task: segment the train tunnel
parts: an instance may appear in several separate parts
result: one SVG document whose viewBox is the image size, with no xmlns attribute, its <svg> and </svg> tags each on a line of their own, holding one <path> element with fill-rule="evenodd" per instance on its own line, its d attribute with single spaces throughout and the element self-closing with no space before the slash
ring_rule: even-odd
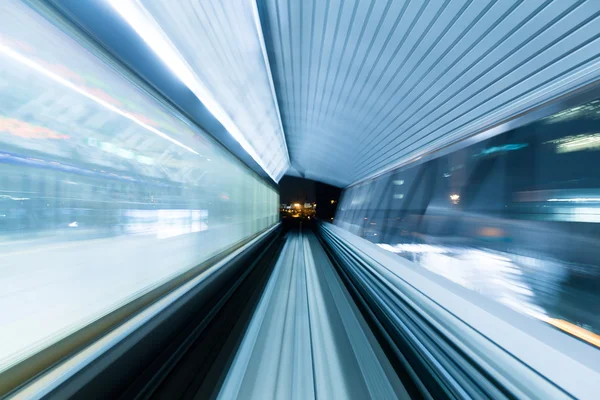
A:
<svg viewBox="0 0 600 400">
<path fill-rule="evenodd" d="M 4 0 L 0 2 L 0 399 L 599 399 L 600 386 L 600 0 Z"/>
</svg>

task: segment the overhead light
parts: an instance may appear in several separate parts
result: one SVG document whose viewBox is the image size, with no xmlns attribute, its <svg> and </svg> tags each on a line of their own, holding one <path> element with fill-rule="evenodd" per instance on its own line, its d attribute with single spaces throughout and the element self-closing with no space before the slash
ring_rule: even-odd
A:
<svg viewBox="0 0 600 400">
<path fill-rule="evenodd" d="M 149 11 L 139 1 L 127 0 L 106 0 L 136 32 L 165 64 L 194 94 L 240 145 L 274 181 L 278 182 L 289 166 L 289 157 L 285 159 L 287 161 L 273 166 L 271 162 L 278 155 L 270 153 L 271 159 L 267 159 L 257 151 L 256 146 L 268 148 L 269 140 L 264 139 L 261 132 L 254 132 L 254 127 L 245 131 L 232 119 L 231 110 L 226 110 L 227 105 L 223 106 L 219 101 L 216 93 L 212 93 L 206 85 L 213 82 L 204 82 L 199 76 L 200 71 L 192 67 L 172 41 L 164 29 L 171 28 L 176 30 L 181 28 L 177 26 L 169 26 L 161 27 Z M 281 136 L 285 147 L 285 140 L 281 130 Z M 190 42 L 196 42 L 193 37 L 189 37 Z M 165 12 L 169 12 L 169 8 L 165 5 Z M 174 3 L 168 3 L 170 7 Z M 256 23 L 252 19 L 251 24 Z"/>
</svg>

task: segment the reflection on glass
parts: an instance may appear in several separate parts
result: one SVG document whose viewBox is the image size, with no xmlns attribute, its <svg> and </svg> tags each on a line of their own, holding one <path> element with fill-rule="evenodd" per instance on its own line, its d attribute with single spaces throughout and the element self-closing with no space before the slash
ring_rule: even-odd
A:
<svg viewBox="0 0 600 400">
<path fill-rule="evenodd" d="M 206 260 L 274 224 L 277 219 L 278 193 L 236 159 L 123 76 L 101 62 L 79 44 L 20 2 L 5 1 L 0 6 L 0 372 L 115 309 Z"/>
<path fill-rule="evenodd" d="M 256 4 L 252 1 L 241 2 L 234 7 L 226 3 L 217 2 L 207 3 L 190 0 L 181 0 L 168 2 L 152 0 L 135 1 L 121 0 L 107 0 L 110 5 L 131 25 L 140 36 L 171 70 L 198 98 L 261 167 L 277 182 L 289 168 L 289 158 L 272 83 L 269 66 L 267 62 Z"/>
<path fill-rule="evenodd" d="M 600 147 L 600 100 L 594 100 L 439 158 L 400 169 L 357 188 L 351 187 L 345 191 L 335 223 L 449 280 L 554 326 L 596 346 L 600 344 Z M 386 189 L 380 190 L 382 181 Z"/>
</svg>

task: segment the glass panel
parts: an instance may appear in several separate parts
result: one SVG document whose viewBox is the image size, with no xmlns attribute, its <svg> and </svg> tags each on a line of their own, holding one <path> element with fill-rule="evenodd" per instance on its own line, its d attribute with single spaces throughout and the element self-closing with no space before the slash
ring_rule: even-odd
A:
<svg viewBox="0 0 600 400">
<path fill-rule="evenodd" d="M 76 42 L 22 3 L 9 1 L 0 4 L 0 290 L 0 372 L 9 367 L 254 234 L 277 221 L 277 193 L 205 134 L 182 120 L 171 110 L 132 84 L 129 79 L 107 66 Z M 263 201 L 268 203 L 264 213 L 258 208 Z"/>
<path fill-rule="evenodd" d="M 272 85 L 270 70 L 267 62 L 255 2 L 241 2 L 235 7 L 225 3 L 217 2 L 206 3 L 193 0 L 164 1 L 160 0 L 144 0 L 137 2 L 110 0 L 109 2 L 136 31 L 171 70 L 198 98 L 240 144 L 277 183 L 289 166 L 289 159 L 277 103 Z"/>
<path fill-rule="evenodd" d="M 370 215 L 383 225 L 379 246 L 417 263 L 423 267 L 452 281 L 500 302 L 518 311 L 564 329 L 572 324 L 580 327 L 569 332 L 583 332 L 579 337 L 586 341 L 586 330 L 600 334 L 600 229 L 600 100 L 594 100 L 419 165 L 406 167 L 378 179 L 387 183 L 389 203 L 384 202 Z"/>
<path fill-rule="evenodd" d="M 369 190 L 369 183 L 364 183 L 354 189 L 352 199 L 350 205 L 349 217 L 346 218 L 350 225 L 349 230 L 355 234 L 360 235 L 362 225 L 366 219 L 366 212 L 365 208 L 370 199 Z"/>
<path fill-rule="evenodd" d="M 369 183 L 369 190 L 371 194 L 371 198 L 366 208 L 366 213 L 367 219 L 363 222 L 362 237 L 376 243 L 380 241 L 382 236 L 383 222 L 383 217 L 384 213 L 380 211 L 386 199 L 385 195 L 388 190 L 388 180 L 382 177 Z"/>
</svg>

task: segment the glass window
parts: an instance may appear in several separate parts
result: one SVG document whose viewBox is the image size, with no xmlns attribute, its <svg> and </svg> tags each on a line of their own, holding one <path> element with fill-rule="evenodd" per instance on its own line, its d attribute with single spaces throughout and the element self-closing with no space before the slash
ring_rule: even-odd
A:
<svg viewBox="0 0 600 400">
<path fill-rule="evenodd" d="M 389 200 L 386 219 L 387 223 L 383 233 L 383 239 L 386 243 L 392 241 L 400 241 L 407 240 L 406 238 L 413 234 L 405 229 L 406 220 L 411 217 L 407 213 L 408 208 L 412 205 L 417 204 L 414 200 L 414 194 L 418 192 L 418 188 L 422 178 L 424 168 L 423 164 L 409 168 L 403 169 L 392 175 L 388 183 L 388 196 Z"/>
<path fill-rule="evenodd" d="M 565 110 L 543 119 L 418 165 L 404 167 L 372 182 L 371 192 L 386 199 L 369 208 L 369 221 L 377 224 L 377 229 L 364 225 L 362 235 L 429 270 L 454 282 L 498 301 L 518 311 L 545 321 L 565 321 L 595 333 L 600 334 L 600 261 L 600 111 L 600 99 Z M 358 203 L 348 205 L 362 215 L 362 206 Z"/>
<path fill-rule="evenodd" d="M 172 109 L 150 96 L 120 72 L 107 65 L 24 3 L 2 1 L 0 8 L 0 220 L 2 277 L 0 283 L 0 372 L 52 344 L 95 320 L 252 236 L 276 222 L 278 197 L 276 191 L 196 127 L 188 123 Z"/>
</svg>

